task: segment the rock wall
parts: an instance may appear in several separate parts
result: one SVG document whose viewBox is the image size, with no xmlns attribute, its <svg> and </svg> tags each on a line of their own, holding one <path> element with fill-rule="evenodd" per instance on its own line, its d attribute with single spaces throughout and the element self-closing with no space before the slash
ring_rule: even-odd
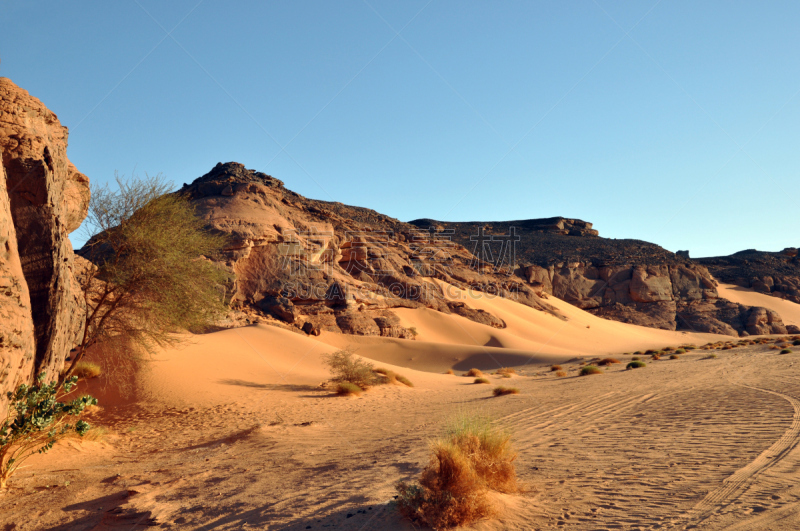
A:
<svg viewBox="0 0 800 531">
<path fill-rule="evenodd" d="M 3 371 L 0 381 L 0 391 L 4 392 L 44 371 L 51 380 L 62 370 L 66 356 L 74 346 L 81 325 L 80 318 L 85 308 L 81 291 L 73 273 L 73 251 L 67 235 L 79 226 L 87 214 L 89 199 L 89 180 L 69 162 L 66 155 L 68 132 L 59 122 L 57 117 L 38 100 L 6 78 L 0 78 L 0 147 L 3 171 L 0 183 L 0 230 L 2 263 L 0 269 L 4 290 L 3 321 L 0 325 L 0 349 Z"/>
<path fill-rule="evenodd" d="M 800 259 L 797 248 L 790 247 L 778 252 L 763 252 L 755 250 L 745 250 L 729 256 L 695 259 L 695 263 L 704 264 L 719 282 L 734 284 L 776 297 L 785 299 L 800 304 Z"/>
</svg>

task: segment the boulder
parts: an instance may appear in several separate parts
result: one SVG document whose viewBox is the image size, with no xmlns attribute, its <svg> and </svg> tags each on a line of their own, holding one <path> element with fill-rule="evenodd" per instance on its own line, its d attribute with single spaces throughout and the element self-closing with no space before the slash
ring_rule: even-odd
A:
<svg viewBox="0 0 800 531">
<path fill-rule="evenodd" d="M 268 312 L 280 319 L 288 323 L 293 324 L 298 316 L 299 315 L 292 301 L 285 297 L 279 296 L 267 296 L 257 303 L 259 307 L 262 311 Z"/>
<path fill-rule="evenodd" d="M 506 328 L 506 323 L 501 319 L 484 310 L 471 308 L 466 303 L 459 301 L 451 301 L 447 303 L 451 312 L 471 320 L 478 323 L 500 329 Z"/>
<path fill-rule="evenodd" d="M 800 326 L 790 324 L 785 326 L 787 327 L 786 328 L 787 334 L 798 335 L 800 335 Z"/>
<path fill-rule="evenodd" d="M 746 331 L 752 335 L 771 334 L 784 334 L 788 333 L 779 314 L 773 310 L 760 307 L 755 307 L 750 310 L 746 323 Z"/>
</svg>

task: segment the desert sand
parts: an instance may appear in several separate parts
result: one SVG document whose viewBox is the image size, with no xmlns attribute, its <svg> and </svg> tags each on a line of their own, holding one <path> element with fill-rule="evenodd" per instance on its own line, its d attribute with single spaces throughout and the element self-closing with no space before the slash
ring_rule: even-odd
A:
<svg viewBox="0 0 800 531">
<path fill-rule="evenodd" d="M 784 324 L 800 326 L 800 304 L 768 295 L 763 293 L 757 292 L 749 288 L 743 288 L 735 285 L 721 284 L 717 287 L 720 297 L 721 297 L 740 304 L 752 306 L 759 306 L 774 310 L 778 312 L 783 320 Z"/>
<path fill-rule="evenodd" d="M 415 478 L 427 461 L 427 442 L 438 435 L 445 420 L 460 412 L 484 413 L 514 433 L 518 473 L 528 490 L 519 496 L 496 496 L 500 516 L 474 524 L 470 529 L 800 529 L 800 486 L 796 485 L 800 461 L 800 352 L 782 355 L 765 344 L 715 352 L 716 359 L 704 359 L 712 351 L 695 349 L 674 360 L 649 361 L 644 369 L 624 370 L 635 350 L 732 340 L 724 336 L 657 330 L 600 319 L 550 296 L 549 301 L 565 319 L 505 299 L 481 297 L 449 287 L 447 295 L 503 318 L 508 328 L 496 329 L 456 316 L 426 310 L 398 309 L 401 320 L 419 331 L 416 341 L 326 333 L 315 338 L 267 323 L 190 337 L 182 347 L 163 351 L 135 371 L 135 394 L 120 399 L 113 383 L 97 379 L 83 386 L 101 399 L 101 407 L 89 420 L 109 431 L 100 441 L 64 441 L 47 454 L 33 458 L 12 482 L 13 495 L 4 498 L 2 522 L 11 530 L 142 529 L 149 526 L 174 529 L 321 529 L 390 530 L 414 529 L 393 510 L 394 483 Z M 329 377 L 321 356 L 350 345 L 361 356 L 407 376 L 415 386 L 390 385 L 375 387 L 359 397 L 339 397 L 320 385 Z M 474 367 L 490 372 L 502 366 L 516 366 L 518 374 L 509 380 L 490 374 L 491 385 L 474 384 L 460 373 Z M 622 360 L 596 376 L 578 377 L 580 363 L 609 355 Z M 520 395 L 491 398 L 492 386 L 509 383 L 520 389 Z M 558 378 L 548 366 L 561 363 L 568 376 Z"/>
</svg>

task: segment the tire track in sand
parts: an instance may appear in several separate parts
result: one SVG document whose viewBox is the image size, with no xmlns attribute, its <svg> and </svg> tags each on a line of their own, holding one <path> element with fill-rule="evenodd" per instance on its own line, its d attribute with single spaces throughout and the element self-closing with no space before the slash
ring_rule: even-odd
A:
<svg viewBox="0 0 800 531">
<path fill-rule="evenodd" d="M 792 405 L 794 413 L 791 425 L 778 440 L 747 465 L 725 479 L 720 487 L 708 493 L 703 499 L 684 515 L 681 522 L 676 522 L 672 528 L 681 526 L 685 529 L 697 527 L 722 509 L 728 507 L 749 489 L 758 477 L 782 461 L 789 453 L 800 445 L 800 399 L 772 390 L 737 383 L 737 385 L 753 390 L 771 394 L 783 398 Z"/>
</svg>

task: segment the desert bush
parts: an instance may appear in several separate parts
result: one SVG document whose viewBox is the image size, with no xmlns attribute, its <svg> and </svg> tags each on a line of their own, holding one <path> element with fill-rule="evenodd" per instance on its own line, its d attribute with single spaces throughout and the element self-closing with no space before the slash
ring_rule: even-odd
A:
<svg viewBox="0 0 800 531">
<path fill-rule="evenodd" d="M 655 354 L 651 356 L 652 361 L 653 360 L 660 360 L 661 356 L 659 354 Z"/>
<path fill-rule="evenodd" d="M 800 340 L 794 340 L 792 344 L 795 346 L 800 346 Z"/>
<path fill-rule="evenodd" d="M 478 384 L 488 384 L 491 382 L 486 378 L 476 378 L 473 383 Z"/>
<path fill-rule="evenodd" d="M 511 376 L 516 374 L 516 370 L 512 368 L 504 368 L 506 367 L 499 369 L 495 373 L 502 376 L 505 378 L 510 378 Z"/>
<path fill-rule="evenodd" d="M 694 345 L 684 345 L 682 348 L 686 350 L 693 350 L 698 348 Z"/>
<path fill-rule="evenodd" d="M 552 371 L 559 371 L 563 369 L 562 366 L 558 365 L 554 365 L 549 369 Z"/>
<path fill-rule="evenodd" d="M 667 346 L 662 349 L 662 351 L 666 352 L 675 350 L 675 348 L 671 346 Z"/>
<path fill-rule="evenodd" d="M 518 388 L 510 387 L 498 386 L 493 389 L 493 395 L 497 397 L 498 396 L 502 396 L 512 394 L 519 394 L 520 392 Z"/>
<path fill-rule="evenodd" d="M 637 355 L 641 355 L 644 353 L 641 351 L 635 351 L 634 354 Z"/>
<path fill-rule="evenodd" d="M 451 369 L 449 369 L 445 374 L 449 375 L 453 375 L 455 374 L 453 370 Z"/>
<path fill-rule="evenodd" d="M 97 377 L 102 373 L 102 369 L 98 364 L 90 362 L 82 361 L 77 363 L 73 372 L 73 375 L 78 377 L 80 379 L 89 379 Z"/>
<path fill-rule="evenodd" d="M 90 429 L 89 423 L 77 419 L 87 406 L 96 404 L 97 400 L 90 396 L 83 396 L 68 402 L 58 401 L 70 392 L 77 381 L 77 377 L 71 377 L 60 383 L 56 382 L 45 384 L 45 374 L 41 373 L 34 385 L 21 384 L 14 392 L 6 392 L 9 401 L 7 413 L 0 427 L 0 492 L 7 491 L 9 478 L 17 471 L 25 460 L 35 453 L 44 453 L 51 449 L 56 442 L 72 433 L 82 436 Z"/>
<path fill-rule="evenodd" d="M 78 343 L 65 370 L 59 377 L 60 382 L 73 375 L 87 350 L 97 344 L 112 343 L 116 352 L 135 356 L 137 351 L 153 352 L 154 348 L 180 343 L 185 338 L 175 332 L 205 329 L 226 311 L 225 292 L 231 276 L 208 258 L 216 256 L 225 244 L 225 237 L 209 230 L 186 197 L 168 193 L 172 185 L 158 176 L 144 179 L 134 178 L 127 181 L 117 177 L 118 191 L 112 191 L 108 185 L 93 187 L 85 227 L 89 240 L 80 253 L 93 264 L 78 275 L 87 309 L 80 317 L 82 327 Z"/>
<path fill-rule="evenodd" d="M 618 359 L 610 358 L 604 358 L 597 362 L 598 367 L 599 366 L 605 366 L 613 364 L 621 363 Z"/>
<path fill-rule="evenodd" d="M 639 361 L 640 359 L 641 358 L 637 356 L 633 356 L 635 357 L 632 357 L 632 361 Z"/>
<path fill-rule="evenodd" d="M 672 360 L 679 359 L 680 356 L 677 354 L 671 354 L 668 358 Z"/>
<path fill-rule="evenodd" d="M 710 359 L 716 359 L 717 357 L 717 355 L 713 353 L 701 358 L 705 360 Z"/>
<path fill-rule="evenodd" d="M 787 348 L 780 350 L 780 354 L 789 354 L 793 352 L 789 349 Z"/>
<path fill-rule="evenodd" d="M 508 432 L 495 429 L 486 418 L 463 416 L 452 422 L 445 430 L 444 436 L 431 442 L 431 455 L 429 463 L 423 471 L 418 484 L 398 483 L 396 487 L 398 494 L 397 504 L 399 512 L 416 523 L 426 525 L 436 529 L 443 529 L 468 524 L 494 513 L 487 496 L 489 490 L 507 493 L 519 492 L 514 465 L 516 456 L 511 446 L 511 438 Z"/>
<path fill-rule="evenodd" d="M 364 391 L 361 387 L 353 383 L 349 382 L 340 382 L 336 384 L 335 390 L 337 394 L 341 396 L 345 396 L 354 395 L 359 396 Z"/>
<path fill-rule="evenodd" d="M 471 368 L 465 375 L 465 376 L 472 377 L 479 377 L 483 376 L 483 372 L 478 369 L 474 368 Z"/>
<path fill-rule="evenodd" d="M 686 349 L 682 348 L 680 348 L 675 351 L 677 355 L 678 354 L 682 354 L 686 352 Z"/>
<path fill-rule="evenodd" d="M 416 328 L 416 327 L 411 326 L 413 327 L 409 327 L 408 329 L 411 334 L 413 338 L 416 338 L 419 334 Z"/>
<path fill-rule="evenodd" d="M 560 370 L 556 372 L 556 376 L 559 377 L 565 377 L 567 376 L 567 372 L 562 370 Z"/>
<path fill-rule="evenodd" d="M 339 383 L 350 383 L 358 386 L 361 390 L 365 390 L 378 383 L 378 378 L 376 378 L 373 365 L 363 359 L 357 357 L 351 349 L 348 348 L 334 352 L 323 357 L 323 361 L 328 367 L 332 375 L 332 381 Z"/>
<path fill-rule="evenodd" d="M 584 376 L 598 374 L 602 374 L 603 372 L 598 366 L 588 365 L 581 368 L 579 375 Z"/>
<path fill-rule="evenodd" d="M 640 361 L 636 360 L 638 361 L 633 361 L 629 362 L 626 366 L 626 369 L 634 369 L 644 367 L 647 365 L 644 362 Z"/>
</svg>

